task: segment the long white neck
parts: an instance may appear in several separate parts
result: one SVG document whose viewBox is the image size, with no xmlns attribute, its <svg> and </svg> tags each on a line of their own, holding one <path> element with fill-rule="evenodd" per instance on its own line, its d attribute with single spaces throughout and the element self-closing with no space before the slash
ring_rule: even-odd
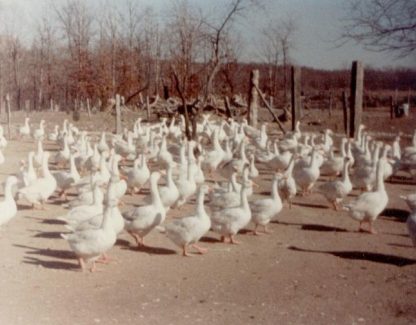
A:
<svg viewBox="0 0 416 325">
<path fill-rule="evenodd" d="M 342 174 L 343 176 L 342 181 L 343 183 L 348 182 L 350 181 L 349 177 L 349 173 L 348 169 L 349 167 L 349 163 L 348 161 L 344 161 L 343 170 L 343 174 Z"/>
<path fill-rule="evenodd" d="M 202 188 L 201 187 L 198 193 L 197 202 L 197 215 L 200 216 L 205 216 L 206 214 L 205 208 L 204 206 L 204 202 L 205 194 Z"/>
<path fill-rule="evenodd" d="M 345 149 L 347 141 L 344 137 L 341 142 L 341 155 L 344 159 L 345 158 L 347 154 L 346 153 L 346 147 Z"/>
<path fill-rule="evenodd" d="M 28 173 L 32 174 L 32 173 L 36 172 L 34 171 L 33 162 L 33 153 L 30 153 L 28 157 Z"/>
<path fill-rule="evenodd" d="M 101 202 L 99 200 L 99 195 L 100 189 L 98 185 L 99 184 L 94 184 L 93 187 L 93 205 L 95 205 L 96 206 L 101 204 Z"/>
<path fill-rule="evenodd" d="M 158 187 L 157 180 L 155 177 L 151 177 L 150 186 L 151 193 L 151 197 L 152 205 L 154 205 L 161 206 L 162 204 L 159 193 Z"/>
<path fill-rule="evenodd" d="M 167 185 L 169 188 L 175 185 L 173 180 L 172 173 L 172 166 L 170 165 L 168 165 L 166 178 L 167 180 Z"/>
<path fill-rule="evenodd" d="M 273 180 L 272 185 L 271 198 L 274 200 L 280 200 L 279 192 L 278 191 L 278 186 L 279 180 L 276 176 Z"/>
<path fill-rule="evenodd" d="M 49 170 L 48 165 L 48 157 L 43 157 L 42 166 L 42 171 L 43 175 L 45 178 L 48 177 L 52 177 L 52 176 Z"/>
<path fill-rule="evenodd" d="M 285 172 L 285 176 L 287 177 L 291 177 L 292 175 L 293 170 L 295 162 L 295 156 L 296 155 L 292 154 L 289 164 L 289 165 L 286 171 Z"/>
<path fill-rule="evenodd" d="M 72 176 L 73 174 L 73 177 L 79 179 L 80 177 L 79 173 L 78 172 L 75 164 L 74 157 L 72 154 L 70 157 L 70 172 Z"/>
<path fill-rule="evenodd" d="M 244 140 L 241 144 L 240 151 L 240 156 L 243 161 L 247 161 L 245 150 L 245 145 Z"/>
<path fill-rule="evenodd" d="M 12 191 L 12 184 L 6 180 L 4 191 L 4 197 L 5 201 L 14 201 L 14 199 Z"/>
<path fill-rule="evenodd" d="M 385 188 L 383 176 L 383 163 L 386 163 L 382 160 L 380 160 L 379 162 L 378 160 L 376 174 L 377 180 L 376 178 L 377 183 L 376 187 L 376 191 L 381 192 L 385 192 Z"/>
<path fill-rule="evenodd" d="M 244 184 L 243 186 L 240 193 L 241 207 L 242 208 L 245 210 L 249 210 L 250 208 L 248 202 L 247 193 L 247 189 Z"/>
</svg>

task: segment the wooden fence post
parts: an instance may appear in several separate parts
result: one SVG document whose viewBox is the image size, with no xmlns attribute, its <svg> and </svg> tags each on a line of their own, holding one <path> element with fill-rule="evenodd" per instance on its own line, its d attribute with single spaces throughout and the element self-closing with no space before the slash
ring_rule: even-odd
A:
<svg viewBox="0 0 416 325">
<path fill-rule="evenodd" d="M 293 132 L 295 130 L 297 121 L 300 120 L 301 116 L 301 71 L 300 67 L 294 66 L 292 66 L 291 73 L 292 76 L 291 81 L 291 95 L 292 117 L 292 128 Z"/>
<path fill-rule="evenodd" d="M 259 79 L 259 70 L 256 69 L 251 72 L 250 77 L 249 97 L 248 116 L 248 124 L 254 127 L 257 127 L 258 117 L 258 93 L 256 89 L 256 86 L 258 89 Z"/>
<path fill-rule="evenodd" d="M 8 135 L 8 139 L 11 139 L 11 129 L 10 125 L 11 121 L 11 116 L 10 101 L 10 97 L 8 92 L 6 95 L 6 103 L 7 117 Z"/>
<path fill-rule="evenodd" d="M 395 107 L 394 102 L 393 96 L 390 96 L 390 119 L 394 119 L 394 105 Z"/>
<path fill-rule="evenodd" d="M 87 111 L 89 119 L 91 119 L 91 115 L 90 102 L 89 98 L 87 98 L 87 104 L 86 102 L 87 107 Z"/>
<path fill-rule="evenodd" d="M 345 134 L 348 136 L 349 132 L 349 112 L 348 101 L 348 97 L 346 91 L 343 91 L 342 96 L 343 111 L 344 129 Z"/>
<path fill-rule="evenodd" d="M 146 105 L 147 117 L 147 121 L 150 122 L 151 113 L 150 109 L 149 96 L 146 96 Z"/>
<path fill-rule="evenodd" d="M 363 66 L 361 61 L 353 61 L 352 66 L 351 73 L 350 112 L 350 137 L 356 137 L 362 118 L 363 102 L 363 85 L 364 73 Z"/>
<path fill-rule="evenodd" d="M 333 98 L 333 94 L 331 90 L 329 93 L 329 109 L 328 114 L 329 112 L 329 117 L 333 116 L 332 115 Z"/>
<path fill-rule="evenodd" d="M 116 134 L 121 134 L 122 132 L 121 115 L 121 109 L 120 105 L 121 101 L 120 96 L 118 93 L 116 96 Z"/>
</svg>

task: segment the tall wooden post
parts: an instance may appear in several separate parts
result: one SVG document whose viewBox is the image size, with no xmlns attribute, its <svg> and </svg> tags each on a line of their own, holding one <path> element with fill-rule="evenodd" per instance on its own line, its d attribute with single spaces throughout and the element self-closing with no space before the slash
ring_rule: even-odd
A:
<svg viewBox="0 0 416 325">
<path fill-rule="evenodd" d="M 122 132 L 121 115 L 121 106 L 120 108 L 121 101 L 120 96 L 118 93 L 116 96 L 116 134 L 121 134 Z"/>
<path fill-rule="evenodd" d="M 87 98 L 87 102 L 86 103 L 87 107 L 87 111 L 89 119 L 91 119 L 91 115 L 90 102 L 89 98 Z"/>
<path fill-rule="evenodd" d="M 8 93 L 6 95 L 5 101 L 6 99 L 6 107 L 7 117 L 8 135 L 8 139 L 11 139 L 11 129 L 10 125 L 11 121 L 11 116 L 10 101 L 10 97 Z"/>
<path fill-rule="evenodd" d="M 294 66 L 292 66 L 291 73 L 292 78 L 291 79 L 291 95 L 292 117 L 292 129 L 294 132 L 296 125 L 297 121 L 300 120 L 301 116 L 301 71 L 300 67 Z"/>
<path fill-rule="evenodd" d="M 249 96 L 248 117 L 248 124 L 254 127 L 257 127 L 258 117 L 258 94 L 256 88 L 258 88 L 259 82 L 259 70 L 256 69 L 251 72 L 250 79 Z"/>
<path fill-rule="evenodd" d="M 362 115 L 363 93 L 363 85 L 364 73 L 363 66 L 361 61 L 353 61 L 352 66 L 351 74 L 350 111 L 350 126 L 349 124 L 350 137 L 354 137 L 357 135 L 358 129 L 362 119 Z"/>
<path fill-rule="evenodd" d="M 329 109 L 328 114 L 329 112 L 329 117 L 333 116 L 332 115 L 333 98 L 333 94 L 330 90 L 329 95 Z"/>
<path fill-rule="evenodd" d="M 346 91 L 343 91 L 342 96 L 343 112 L 344 130 L 345 133 L 348 137 L 349 131 L 349 121 L 350 115 L 349 117 L 348 97 Z"/>
<path fill-rule="evenodd" d="M 393 96 L 390 96 L 390 119 L 394 119 L 394 105 L 395 107 L 394 102 Z"/>
<path fill-rule="evenodd" d="M 150 109 L 149 96 L 146 96 L 146 105 L 147 117 L 147 121 L 150 122 L 151 113 Z"/>
</svg>

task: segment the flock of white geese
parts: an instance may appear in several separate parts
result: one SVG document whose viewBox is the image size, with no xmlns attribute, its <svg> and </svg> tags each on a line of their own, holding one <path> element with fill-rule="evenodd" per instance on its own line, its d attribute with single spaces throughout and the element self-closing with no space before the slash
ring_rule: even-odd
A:
<svg viewBox="0 0 416 325">
<path fill-rule="evenodd" d="M 238 122 L 233 119 L 218 121 L 204 114 L 203 121 L 197 124 L 197 140 L 188 141 L 184 136 L 184 121 L 182 117 L 177 121 L 164 119 L 155 123 L 143 123 L 139 117 L 131 130 L 125 129 L 122 136 L 103 132 L 95 134 L 80 130 L 66 120 L 61 127 L 57 125 L 51 133 L 46 132 L 44 119 L 33 131 L 28 117 L 18 131 L 19 138 L 34 138 L 37 147 L 28 154 L 27 160 L 22 160 L 19 174 L 6 177 L 3 200 L 0 204 L 0 227 L 10 221 L 17 213 L 16 199 L 27 202 L 35 208 L 41 208 L 50 199 L 62 198 L 67 200 L 68 213 L 56 218 L 65 222 L 68 232 L 61 234 L 77 257 L 81 268 L 95 271 L 95 261 L 108 261 L 107 253 L 114 245 L 119 234 L 125 231 L 133 237 L 137 245 L 145 245 L 144 237 L 157 228 L 182 249 L 183 256 L 187 256 L 191 247 L 202 254 L 207 251 L 197 243 L 209 230 L 218 233 L 222 241 L 237 244 L 236 235 L 251 222 L 253 226 L 253 233 L 268 232 L 267 225 L 280 214 L 285 200 L 290 209 L 295 195 L 307 195 L 313 191 L 321 193 L 335 210 L 347 210 L 350 216 L 359 222 L 359 230 L 375 233 L 373 224 L 388 202 L 384 181 L 403 168 L 413 174 L 416 170 L 416 129 L 412 139 L 412 145 L 402 148 L 399 136 L 390 144 L 373 139 L 361 124 L 355 139 L 342 138 L 338 145 L 334 144 L 332 130 L 326 130 L 321 134 L 301 132 L 299 122 L 295 131 L 272 139 L 268 134 L 266 123 L 259 129 L 249 126 L 245 120 Z M 254 182 L 260 173 L 257 166 L 260 162 L 263 172 L 271 174 L 270 185 L 271 193 L 269 197 L 252 198 Z M 145 187 L 150 187 L 150 195 L 128 212 L 121 213 L 119 206 L 124 195 L 134 195 Z M 416 247 L 416 193 L 404 197 L 411 210 L 407 223 L 410 235 Z M 164 222 L 171 209 L 179 209 L 184 203 L 195 202 L 195 213 Z M 57 152 L 44 151 L 42 144 L 46 141 L 60 145 Z M 361 194 L 355 198 L 345 200 L 353 188 L 361 189 Z M 0 149 L 8 145 L 0 127 Z M 214 172 L 225 179 L 221 182 L 213 182 L 212 177 Z M 326 175 L 326 181 L 315 186 L 321 175 Z M 0 164 L 8 163 L 0 150 Z M 55 171 L 50 170 L 51 162 L 57 167 Z M 66 197 L 69 191 L 77 196 Z"/>
</svg>

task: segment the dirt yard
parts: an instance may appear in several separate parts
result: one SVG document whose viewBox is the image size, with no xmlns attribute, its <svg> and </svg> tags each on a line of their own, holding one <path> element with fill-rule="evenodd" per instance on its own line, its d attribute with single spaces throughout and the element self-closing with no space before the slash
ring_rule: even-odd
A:
<svg viewBox="0 0 416 325">
<path fill-rule="evenodd" d="M 416 185 L 407 179 L 387 183 L 390 204 L 375 224 L 377 236 L 357 232 L 358 223 L 348 217 L 345 211 L 337 212 L 329 208 L 321 196 L 315 193 L 307 197 L 296 197 L 293 208 L 284 207 L 278 222 L 271 225 L 272 234 L 257 236 L 244 232 L 238 235 L 241 245 L 219 244 L 217 234 L 208 233 L 201 244 L 209 249 L 208 254 L 184 258 L 166 236 L 154 230 L 146 239 L 150 248 L 138 250 L 133 244 L 133 239 L 126 234 L 121 235 L 116 245 L 108 254 L 116 260 L 108 265 L 98 265 L 101 271 L 96 273 L 80 272 L 76 261 L 66 242 L 59 236 L 66 228 L 54 218 L 66 212 L 59 200 L 47 205 L 47 211 L 30 210 L 25 201 L 19 201 L 18 215 L 0 230 L 0 324 L 273 324 L 411 324 L 416 322 L 416 249 L 412 247 L 404 222 L 408 214 L 406 205 L 398 195 L 416 191 Z M 18 171 L 18 161 L 27 157 L 28 150 L 36 150 L 33 140 L 12 140 L 4 152 L 7 162 L 0 166 L 0 180 Z M 367 112 L 364 118 L 370 129 L 387 132 L 403 131 L 410 134 L 415 126 L 416 117 L 390 121 L 386 112 L 372 112 L 371 116 Z M 303 129 L 321 129 L 330 125 L 340 132 L 343 123 L 334 121 L 339 114 L 330 118 L 320 111 L 310 113 Z M 112 129 L 114 125 L 111 115 L 105 118 L 95 115 L 91 122 L 87 120 L 76 124 L 90 130 Z M 67 116 L 63 113 L 31 113 L 32 126 L 44 117 L 49 131 Z M 270 190 L 271 171 L 258 164 L 261 174 L 255 196 L 268 194 Z M 143 195 L 127 196 L 122 211 L 141 203 Z M 168 218 L 186 215 L 194 208 L 191 203 L 180 210 L 169 211 Z M 16 113 L 13 117 L 14 124 L 22 123 L 24 115 Z M 306 125 L 308 121 L 318 121 L 320 125 Z M 56 147 L 48 144 L 45 148 L 56 151 Z"/>
</svg>

